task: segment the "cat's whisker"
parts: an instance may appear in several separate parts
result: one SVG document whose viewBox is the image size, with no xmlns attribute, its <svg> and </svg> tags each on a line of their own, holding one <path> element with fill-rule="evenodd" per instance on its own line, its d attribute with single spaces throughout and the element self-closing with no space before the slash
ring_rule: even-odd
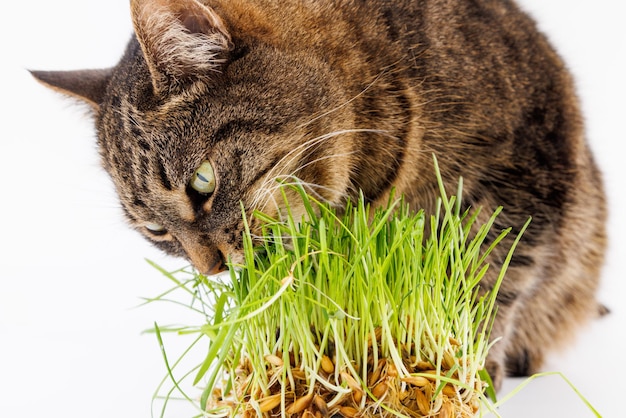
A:
<svg viewBox="0 0 626 418">
<path fill-rule="evenodd" d="M 310 149 L 319 144 L 323 140 L 318 138 L 314 138 L 314 139 L 307 141 L 300 145 L 296 147 L 281 158 L 269 171 L 266 176 L 266 180 L 262 183 L 260 187 L 257 191 L 257 193 L 262 192 L 265 187 L 272 182 L 273 182 L 276 175 L 275 173 L 281 170 L 283 166 L 289 166 L 292 162 L 300 157 L 306 150 Z M 257 201 L 256 197 L 253 201 Z"/>
<path fill-rule="evenodd" d="M 266 205 L 260 203 L 272 196 L 279 186 L 277 186 L 277 179 L 284 178 L 286 174 L 276 174 L 284 170 L 302 157 L 308 151 L 313 149 L 328 140 L 344 134 L 367 133 L 391 136 L 387 131 L 378 129 L 358 128 L 356 129 L 347 129 L 330 132 L 316 137 L 306 141 L 289 152 L 278 161 L 267 174 L 266 179 L 255 192 L 251 200 L 251 207 L 263 207 Z M 323 159 L 338 158 L 355 154 L 352 152 L 331 155 L 321 157 L 313 161 L 309 161 L 305 164 L 290 170 L 290 175 L 297 177 L 297 173 L 307 166 Z M 345 194 L 347 190 L 333 190 L 327 187 L 326 190 L 332 194 L 337 195 Z M 322 186 L 317 186 L 318 189 Z"/>
<path fill-rule="evenodd" d="M 301 185 L 307 189 L 307 192 L 315 197 L 319 200 L 324 201 L 326 200 L 321 192 L 323 191 L 328 192 L 329 195 L 341 195 L 345 194 L 345 190 L 338 190 L 327 186 L 323 186 L 317 183 L 303 182 L 297 174 L 298 172 L 302 172 L 306 167 L 326 160 L 335 159 L 335 158 L 342 162 L 344 157 L 348 157 L 358 154 L 354 150 L 353 152 L 341 153 L 319 157 L 319 158 L 309 161 L 307 163 L 300 166 L 295 169 L 288 175 L 276 180 L 273 187 L 270 191 L 272 194 L 285 185 Z M 290 178 L 295 179 L 295 182 L 287 183 L 283 180 L 286 178 Z"/>
<path fill-rule="evenodd" d="M 295 160 L 301 157 L 304 153 L 304 152 L 309 150 L 325 141 L 344 134 L 363 133 L 388 134 L 383 130 L 359 128 L 355 129 L 346 129 L 334 131 L 314 138 L 298 146 L 288 153 L 276 164 L 275 168 L 280 169 L 280 166 L 286 161 L 288 166 Z"/>
<path fill-rule="evenodd" d="M 265 190 L 265 199 L 255 208 L 263 212 L 275 212 L 279 215 L 281 214 L 281 209 L 285 206 L 279 202 L 277 192 L 287 186 L 301 187 L 304 188 L 307 194 L 320 201 L 329 203 L 322 193 L 323 190 L 331 194 L 340 194 L 342 191 L 335 190 L 329 187 L 309 182 L 305 182 L 295 175 L 285 175 L 283 176 L 274 178 L 274 185 Z M 273 209 L 273 211 L 269 211 L 269 207 Z"/>
<path fill-rule="evenodd" d="M 332 192 L 338 192 L 330 187 L 320 185 L 316 183 L 307 182 L 303 182 L 300 178 L 295 175 L 287 175 L 276 179 L 276 185 L 272 187 L 271 192 L 274 192 L 279 190 L 286 186 L 302 186 L 307 192 L 317 199 L 322 201 L 326 200 L 321 193 L 318 192 L 322 190 Z M 285 180 L 291 179 L 293 180 L 289 182 Z"/>
<path fill-rule="evenodd" d="M 339 153 L 331 155 L 323 156 L 307 162 L 307 163 L 302 165 L 295 169 L 293 173 L 291 174 L 301 171 L 307 167 L 316 163 L 331 159 L 337 158 L 348 157 L 356 155 L 358 153 L 355 151 L 350 151 L 352 152 L 340 153 Z"/>
</svg>

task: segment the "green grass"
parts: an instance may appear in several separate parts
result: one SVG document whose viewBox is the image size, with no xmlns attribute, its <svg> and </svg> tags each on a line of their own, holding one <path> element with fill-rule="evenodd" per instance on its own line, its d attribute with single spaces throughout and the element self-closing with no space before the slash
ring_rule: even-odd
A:
<svg viewBox="0 0 626 418">
<path fill-rule="evenodd" d="M 490 267 L 486 262 L 488 255 L 511 230 L 502 231 L 494 242 L 485 241 L 500 210 L 495 211 L 485 225 L 476 225 L 479 208 L 462 213 L 460 204 L 461 182 L 456 195 L 449 197 L 440 183 L 441 195 L 437 213 L 411 212 L 401 198 L 391 200 L 386 208 L 372 209 L 361 198 L 340 212 L 308 195 L 300 185 L 284 185 L 296 189 L 307 214 L 304 219 L 294 219 L 289 209 L 287 219 L 275 219 L 259 212 L 252 214 L 263 223 L 262 242 L 253 242 L 249 229 L 244 235 L 245 264 L 231 267 L 229 276 L 217 278 L 200 276 L 187 269 L 172 273 L 161 271 L 176 284 L 172 291 L 153 299 L 179 303 L 198 312 L 199 325 L 184 327 L 155 327 L 162 348 L 164 331 L 196 335 L 191 346 L 205 345 L 203 357 L 197 366 L 181 372 L 179 363 L 190 353 L 186 352 L 172 364 L 163 350 L 169 377 L 158 389 L 166 403 L 178 395 L 197 406 L 198 416 L 261 416 L 269 411 L 286 415 L 302 403 L 311 411 L 327 409 L 348 416 L 355 411 L 371 416 L 409 416 L 428 407 L 428 413 L 477 415 L 490 391 L 484 365 L 490 347 L 489 334 L 496 311 L 495 297 L 520 233 L 499 273 L 499 281 L 490 293 L 481 291 L 479 282 Z M 189 395 L 180 385 L 191 378 L 193 387 L 203 388 L 199 397 Z M 167 380 L 174 384 L 163 394 Z M 284 199 L 287 209 L 294 203 Z"/>
</svg>

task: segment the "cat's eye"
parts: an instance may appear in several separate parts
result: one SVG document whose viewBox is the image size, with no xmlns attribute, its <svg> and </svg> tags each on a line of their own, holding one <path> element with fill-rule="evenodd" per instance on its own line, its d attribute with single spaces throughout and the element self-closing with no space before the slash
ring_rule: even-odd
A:
<svg viewBox="0 0 626 418">
<path fill-rule="evenodd" d="M 146 223 L 144 226 L 149 232 L 157 236 L 164 235 L 168 232 L 166 230 L 162 225 L 155 223 Z"/>
<path fill-rule="evenodd" d="M 204 161 L 200 166 L 195 172 L 190 182 L 191 188 L 202 194 L 210 194 L 214 192 L 216 187 L 216 182 L 214 170 L 212 164 L 208 161 Z"/>
</svg>

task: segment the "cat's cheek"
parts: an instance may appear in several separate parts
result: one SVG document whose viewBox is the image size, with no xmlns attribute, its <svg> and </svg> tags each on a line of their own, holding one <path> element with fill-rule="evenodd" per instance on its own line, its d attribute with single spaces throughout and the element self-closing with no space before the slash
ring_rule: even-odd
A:
<svg viewBox="0 0 626 418">
<path fill-rule="evenodd" d="M 186 254 L 182 247 L 181 247 L 179 243 L 174 240 L 155 240 L 149 237 L 146 237 L 148 241 L 165 253 L 171 256 L 176 257 L 180 257 L 185 258 Z"/>
</svg>

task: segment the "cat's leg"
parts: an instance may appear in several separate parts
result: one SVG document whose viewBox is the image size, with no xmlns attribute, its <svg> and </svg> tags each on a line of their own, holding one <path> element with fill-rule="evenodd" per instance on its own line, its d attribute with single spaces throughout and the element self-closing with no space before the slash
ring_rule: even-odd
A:
<svg viewBox="0 0 626 418">
<path fill-rule="evenodd" d="M 515 337 L 516 320 L 522 303 L 520 297 L 529 286 L 528 282 L 532 279 L 527 269 L 509 268 L 497 296 L 497 311 L 491 332 L 491 341 L 496 340 L 489 351 L 486 363 L 487 370 L 492 380 L 495 390 L 499 391 L 505 377 L 510 373 L 508 369 L 508 360 L 511 350 L 510 346 Z M 498 271 L 494 270 L 483 279 L 482 285 L 489 289 L 497 278 Z"/>
<path fill-rule="evenodd" d="M 506 361 L 507 357 L 506 348 L 507 342 L 509 341 L 507 329 L 510 328 L 506 325 L 511 321 L 511 312 L 507 313 L 500 310 L 497 317 L 492 330 L 492 338 L 497 334 L 498 341 L 490 348 L 485 367 L 491 379 L 496 393 L 500 390 L 503 381 L 506 376 Z"/>
<path fill-rule="evenodd" d="M 505 293 L 502 290 L 498 295 L 497 302 L 498 308 L 491 332 L 491 341 L 497 340 L 490 348 L 487 358 L 486 367 L 493 384 L 496 392 L 500 390 L 503 381 L 506 376 L 511 376 L 511 371 L 509 367 L 509 363 L 512 358 L 511 352 L 516 351 L 512 349 L 513 341 L 516 341 L 516 329 L 518 325 L 516 320 L 523 309 L 519 300 L 515 296 L 512 301 L 509 297 L 504 297 Z"/>
<path fill-rule="evenodd" d="M 527 280 L 532 284 L 520 296 L 508 336 L 509 340 L 506 345 L 506 370 L 508 375 L 517 376 L 528 376 L 540 371 L 547 353 L 571 343 L 576 331 L 590 319 L 606 313 L 607 309 L 596 301 L 596 295 L 602 263 L 605 238 L 602 225 L 592 225 L 601 218 L 596 216 L 589 218 L 576 227 L 565 229 L 553 235 L 557 238 L 547 245 L 534 248 L 528 256 L 536 267 L 528 272 L 535 277 Z M 575 219 L 571 219 L 569 225 L 575 225 Z"/>
<path fill-rule="evenodd" d="M 526 251 L 515 251 L 513 257 L 498 291 L 496 300 L 497 310 L 490 336 L 491 341 L 496 341 L 489 350 L 486 366 L 488 372 L 492 380 L 496 391 L 500 389 L 502 382 L 506 376 L 525 374 L 519 367 L 511 370 L 511 364 L 516 362 L 523 363 L 527 362 L 533 366 L 542 362 L 542 350 L 534 351 L 527 351 L 518 348 L 520 339 L 519 330 L 523 328 L 523 332 L 533 328 L 532 320 L 528 321 L 523 317 L 526 306 L 527 297 L 538 284 L 542 269 Z M 500 250 L 495 250 L 490 257 L 489 263 L 492 267 L 481 283 L 484 288 L 489 289 L 495 284 L 501 269 L 499 267 L 506 256 L 505 249 L 511 248 L 508 241 Z M 507 237 L 505 241 L 514 239 L 512 237 Z"/>
<path fill-rule="evenodd" d="M 501 375 L 503 352 L 505 373 L 514 376 L 527 376 L 541 371 L 546 355 L 551 351 L 564 347 L 572 341 L 576 331 L 590 319 L 606 313 L 607 309 L 598 303 L 596 296 L 606 245 L 606 234 L 604 225 L 606 217 L 602 188 L 597 171 L 592 168 L 580 171 L 575 188 L 570 188 L 568 206 L 560 213 L 536 213 L 530 227 L 522 237 L 520 245 L 513 255 L 512 264 L 504 280 L 501 291 L 498 296 L 499 310 L 492 336 L 503 335 L 503 344 L 497 343 L 493 348 L 495 366 L 492 361 L 489 367 Z M 578 159 L 583 164 L 592 164 L 589 158 L 583 156 Z M 536 227 L 541 219 L 552 222 Z M 515 301 L 511 303 L 509 295 L 515 295 Z M 506 292 L 518 290 L 516 294 Z"/>
<path fill-rule="evenodd" d="M 562 275 L 554 276 L 549 280 L 545 280 L 530 294 L 525 299 L 518 309 L 506 349 L 506 371 L 509 376 L 529 376 L 540 371 L 548 352 L 561 348 L 572 342 L 575 331 L 588 322 L 589 319 L 600 316 L 609 312 L 606 308 L 597 302 L 595 295 L 595 289 L 597 281 L 597 274 L 586 270 L 580 267 L 579 274 L 566 276 Z"/>
</svg>

